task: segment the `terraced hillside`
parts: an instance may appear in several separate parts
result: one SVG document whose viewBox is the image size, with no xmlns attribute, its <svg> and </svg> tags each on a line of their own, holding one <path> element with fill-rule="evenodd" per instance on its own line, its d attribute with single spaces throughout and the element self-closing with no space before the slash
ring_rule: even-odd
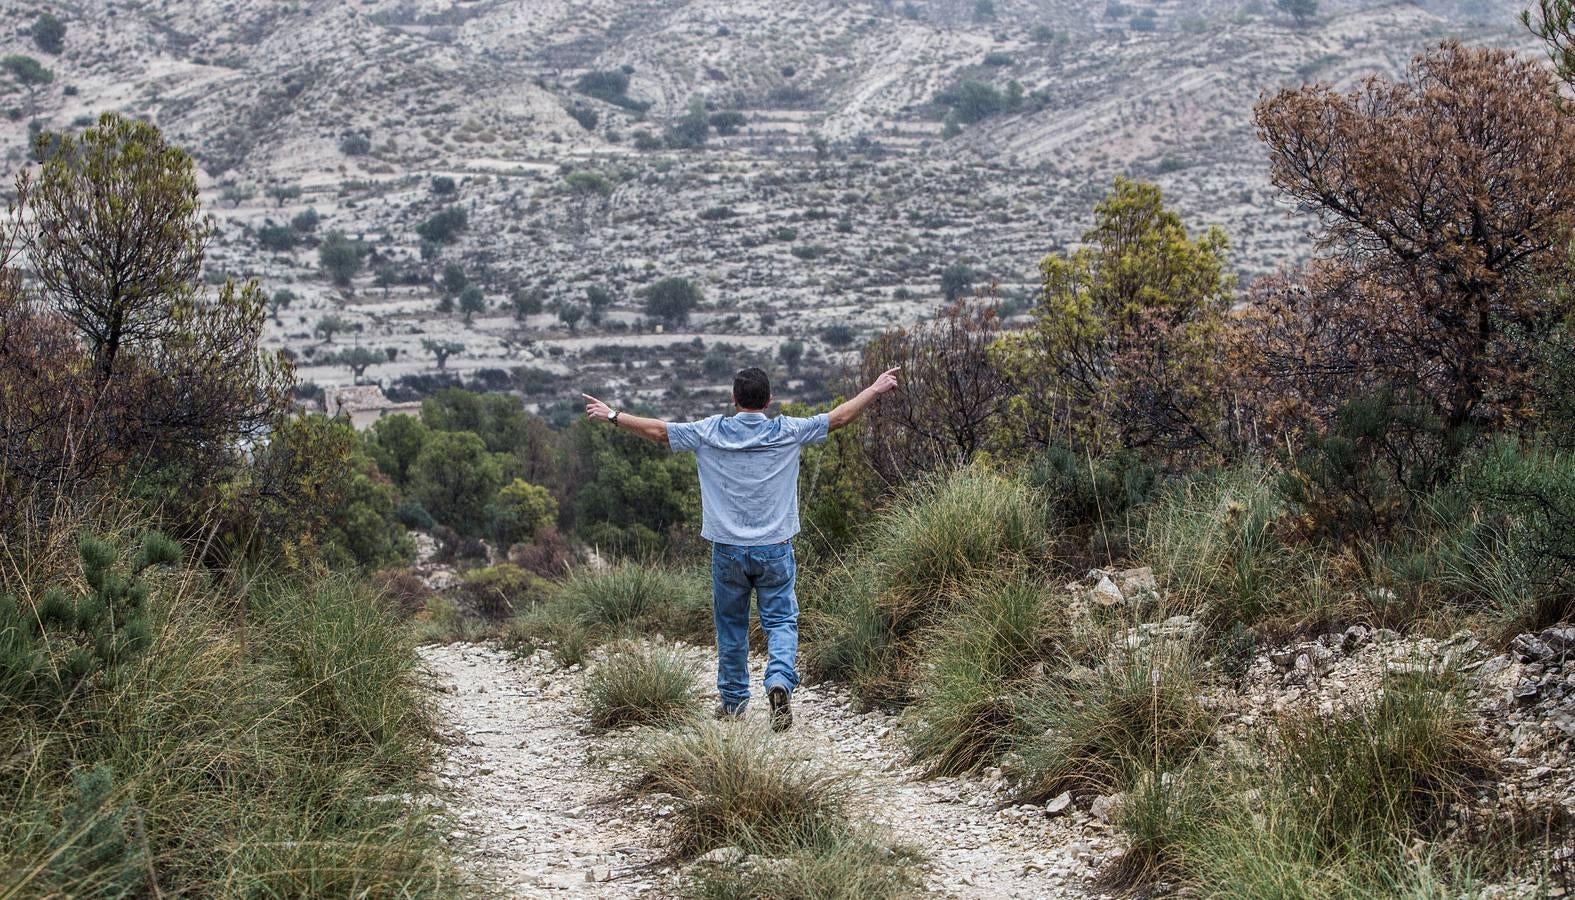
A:
<svg viewBox="0 0 1575 900">
<path fill-rule="evenodd" d="M 712 408 L 731 369 L 802 341 L 801 379 L 783 395 L 824 397 L 848 347 L 874 331 L 917 319 L 942 302 L 941 271 L 961 263 L 1017 303 L 1030 297 L 1040 256 L 1074 242 L 1112 178 L 1124 173 L 1159 182 L 1192 224 L 1225 227 L 1244 278 L 1305 255 L 1304 224 L 1275 199 L 1250 120 L 1259 93 L 1312 78 L 1340 84 L 1400 68 L 1421 46 L 1448 37 L 1531 46 L 1515 24 L 1516 0 L 1399 4 L 1328 0 L 1316 20 L 1299 25 L 1263 0 L 854 0 L 295 0 L 89 0 L 53 4 L 4 0 L 0 54 L 32 54 L 54 74 L 52 83 L 31 88 L 0 79 L 0 153 L 13 171 L 28 160 L 29 132 L 80 127 L 104 109 L 149 117 L 197 156 L 219 229 L 210 258 L 211 276 L 257 278 L 281 296 L 270 338 L 298 354 L 302 377 L 323 386 L 351 383 L 350 346 L 379 354 L 359 367 L 368 378 L 411 392 L 453 374 L 521 390 L 544 407 L 587 385 L 688 413 Z M 688 277 L 705 295 L 686 323 L 648 321 L 642 292 L 664 277 Z M 320 244 L 331 230 L 347 234 L 363 264 L 338 286 L 320 267 Z M 62 52 L 41 52 L 28 30 L 46 8 L 68 24 Z M 445 209 L 464 210 L 464 228 L 428 241 L 416 229 Z M 681 126 L 698 114 L 704 144 L 685 147 Z M 454 267 L 481 293 L 462 295 Z M 585 313 L 570 326 L 560 309 Z"/>
</svg>

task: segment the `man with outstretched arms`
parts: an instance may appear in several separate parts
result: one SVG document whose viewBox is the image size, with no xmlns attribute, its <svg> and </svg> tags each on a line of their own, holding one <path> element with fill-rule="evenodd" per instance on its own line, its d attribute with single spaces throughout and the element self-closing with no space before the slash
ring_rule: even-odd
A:
<svg viewBox="0 0 1575 900">
<path fill-rule="evenodd" d="M 741 718 L 749 699 L 748 632 L 751 593 L 756 594 L 760 623 L 768 639 L 768 659 L 764 679 L 773 730 L 783 731 L 792 725 L 790 695 L 800 681 L 796 672 L 798 606 L 795 593 L 796 567 L 791 540 L 799 531 L 797 484 L 801 446 L 825 442 L 829 433 L 854 422 L 877 397 L 897 387 L 897 368 L 884 372 L 871 385 L 830 412 L 804 418 L 764 415 L 772 399 L 767 373 L 756 367 L 737 372 L 733 387 L 734 416 L 717 415 L 696 422 L 674 423 L 626 414 L 586 394 L 586 415 L 678 451 L 691 451 L 697 455 L 703 510 L 702 537 L 712 543 L 713 610 L 718 654 L 718 718 Z"/>
</svg>

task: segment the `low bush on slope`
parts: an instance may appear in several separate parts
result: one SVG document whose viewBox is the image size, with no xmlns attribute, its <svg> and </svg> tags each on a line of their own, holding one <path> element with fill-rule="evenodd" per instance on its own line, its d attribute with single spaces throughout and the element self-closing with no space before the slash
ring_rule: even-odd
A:
<svg viewBox="0 0 1575 900">
<path fill-rule="evenodd" d="M 237 587 L 178 562 L 179 547 L 160 536 L 128 531 L 81 539 L 76 554 L 48 558 L 28 553 L 4 578 L 0 615 L 0 864 L 18 895 L 433 896 L 447 892 L 451 874 L 431 815 L 398 799 L 418 794 L 433 754 L 428 712 L 416 695 L 414 654 L 405 634 L 377 597 L 357 583 L 336 577 L 283 580 Z"/>
</svg>

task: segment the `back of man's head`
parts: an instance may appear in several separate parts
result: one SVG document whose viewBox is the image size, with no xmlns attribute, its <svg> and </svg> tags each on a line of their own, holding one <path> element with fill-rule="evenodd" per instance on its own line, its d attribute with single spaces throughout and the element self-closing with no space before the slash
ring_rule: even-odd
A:
<svg viewBox="0 0 1575 900">
<path fill-rule="evenodd" d="M 769 403 L 771 395 L 768 377 L 764 371 L 756 366 L 740 370 L 736 375 L 733 387 L 734 402 L 741 409 L 751 411 L 763 410 Z"/>
</svg>

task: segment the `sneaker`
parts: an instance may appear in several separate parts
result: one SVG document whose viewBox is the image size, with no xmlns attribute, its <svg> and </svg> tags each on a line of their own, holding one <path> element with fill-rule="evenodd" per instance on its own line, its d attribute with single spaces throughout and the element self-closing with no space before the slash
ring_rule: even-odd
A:
<svg viewBox="0 0 1575 900">
<path fill-rule="evenodd" d="M 743 719 L 747 705 L 746 701 L 730 708 L 727 704 L 719 702 L 714 713 L 714 719 L 721 721 L 738 721 Z"/>
<path fill-rule="evenodd" d="M 793 721 L 789 691 L 781 687 L 772 687 L 768 693 L 771 727 L 774 732 L 782 732 L 791 728 Z"/>
</svg>

